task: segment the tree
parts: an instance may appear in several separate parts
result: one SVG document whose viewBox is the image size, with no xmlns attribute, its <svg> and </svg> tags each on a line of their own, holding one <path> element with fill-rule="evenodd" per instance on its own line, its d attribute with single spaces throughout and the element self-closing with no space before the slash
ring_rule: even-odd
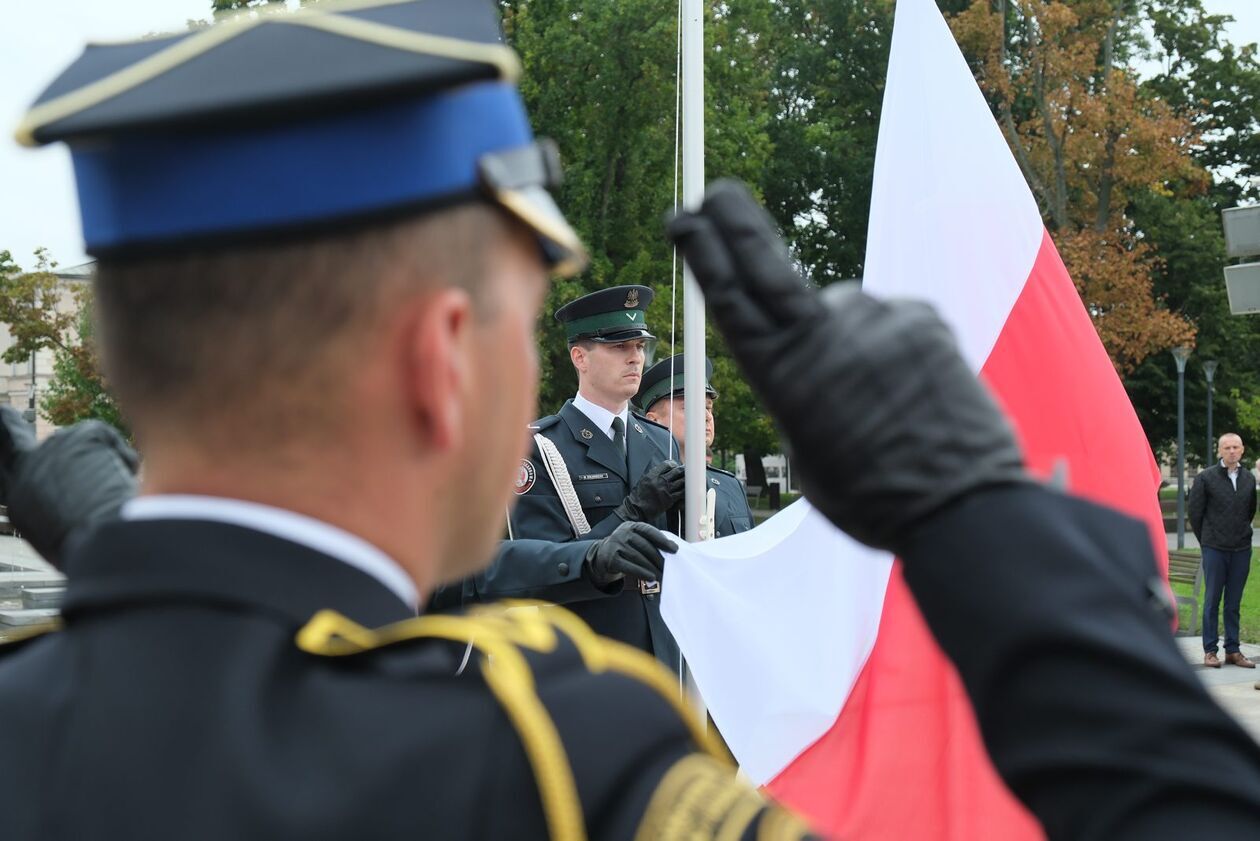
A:
<svg viewBox="0 0 1260 841">
<path fill-rule="evenodd" d="M 129 434 L 117 405 L 107 388 L 92 339 L 91 300 L 90 286 L 78 285 L 68 288 L 54 274 L 55 263 L 45 249 L 37 249 L 35 270 L 23 273 L 7 251 L 0 251 L 0 321 L 8 326 L 13 343 L 0 357 L 5 362 L 24 362 L 39 350 L 50 349 L 54 352 L 54 371 L 39 407 L 47 419 L 59 426 L 94 418 L 112 424 L 125 434 Z"/>
<path fill-rule="evenodd" d="M 776 217 L 805 273 L 819 284 L 862 276 L 878 125 L 892 25 L 892 4 L 884 0 L 835 0 L 821 4 L 776 3 L 770 36 L 775 57 L 770 102 L 775 118 L 768 129 L 775 150 L 762 182 L 768 208 Z"/>
<path fill-rule="evenodd" d="M 1116 368 L 1126 374 L 1149 355 L 1175 345 L 1192 343 L 1195 329 L 1190 321 L 1169 309 L 1153 293 L 1152 273 L 1158 269 L 1158 259 L 1141 239 L 1128 210 L 1135 196 L 1151 190 L 1190 196 L 1206 191 L 1210 178 L 1190 153 L 1199 138 L 1188 117 L 1177 113 L 1165 100 L 1141 88 L 1134 73 L 1123 64 L 1141 44 L 1137 4 L 1128 0 L 976 0 L 951 20 L 951 25 L 972 66 Z"/>
<path fill-rule="evenodd" d="M 1254 44 L 1239 49 L 1227 41 L 1224 25 L 1230 18 L 1206 13 L 1200 0 L 1152 0 L 1143 4 L 1152 32 L 1151 56 L 1162 70 L 1143 84 L 1201 131 L 1201 142 L 1191 149 L 1195 158 L 1216 177 L 1207 194 L 1191 197 L 1152 191 L 1137 195 L 1130 212 L 1144 240 L 1155 248 L 1163 262 L 1154 275 L 1155 292 L 1198 325 L 1196 351 L 1189 364 L 1186 379 L 1187 456 L 1193 464 L 1209 457 L 1206 436 L 1206 385 L 1200 362 L 1211 358 L 1219 361 L 1214 398 L 1214 433 L 1240 430 L 1250 446 L 1260 441 L 1260 428 L 1253 427 L 1249 407 L 1260 390 L 1260 323 L 1254 318 L 1231 316 L 1221 274 L 1226 259 L 1219 211 L 1256 196 L 1255 168 L 1260 162 L 1260 124 L 1257 120 L 1260 74 Z M 1161 353 L 1145 361 L 1124 381 L 1153 446 L 1166 453 L 1171 452 L 1176 433 L 1176 376 L 1171 357 Z"/>
<path fill-rule="evenodd" d="M 565 301 L 594 290 L 618 284 L 645 284 L 658 292 L 647 318 L 662 340 L 657 356 L 672 354 L 669 331 L 675 277 L 671 250 L 663 235 L 663 214 L 674 205 L 677 6 L 667 0 L 626 0 L 613 4 L 591 0 L 531 0 L 502 4 L 506 34 L 525 64 L 521 87 L 536 133 L 556 139 L 565 165 L 565 179 L 557 199 L 592 254 L 591 266 L 581 278 L 555 281 L 547 300 L 538 337 L 543 376 L 539 411 L 553 412 L 577 387 L 563 332 L 550 315 Z M 770 6 L 754 0 L 734 0 L 710 7 L 706 28 L 706 168 L 709 178 L 731 175 L 758 184 L 769 158 L 769 61 L 767 40 Z M 742 435 L 743 420 L 723 405 L 720 426 L 732 438 Z M 714 345 L 715 365 L 724 370 L 721 346 Z M 680 313 L 677 322 L 679 340 L 683 326 Z"/>
</svg>

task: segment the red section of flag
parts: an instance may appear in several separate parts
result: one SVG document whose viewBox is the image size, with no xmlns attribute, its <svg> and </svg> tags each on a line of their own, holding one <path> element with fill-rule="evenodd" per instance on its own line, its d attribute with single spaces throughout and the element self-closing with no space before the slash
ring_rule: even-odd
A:
<svg viewBox="0 0 1260 841">
<path fill-rule="evenodd" d="M 1029 278 L 981 372 L 1017 429 L 1029 468 L 1039 476 L 1050 476 L 1060 460 L 1067 464 L 1067 488 L 1070 492 L 1111 506 L 1147 522 L 1164 572 L 1167 567 L 1167 548 L 1158 500 L 1159 470 L 1136 415 L 1051 238 L 1047 232 Z"/>
<path fill-rule="evenodd" d="M 836 839 L 954 839 L 958 841 L 1028 841 L 1045 837 L 1037 824 L 1002 784 L 983 749 L 974 715 L 957 673 L 933 640 L 903 580 L 899 561 L 891 576 L 885 598 L 878 640 L 835 725 L 817 742 L 797 758 L 765 788 L 776 798 L 807 817 L 815 827 Z"/>
</svg>

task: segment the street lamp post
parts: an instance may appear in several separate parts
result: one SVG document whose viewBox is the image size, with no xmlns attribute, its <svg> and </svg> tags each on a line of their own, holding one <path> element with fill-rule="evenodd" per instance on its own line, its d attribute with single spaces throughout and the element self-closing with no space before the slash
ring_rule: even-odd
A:
<svg viewBox="0 0 1260 841">
<path fill-rule="evenodd" d="M 1207 454 L 1205 466 L 1215 463 L 1215 442 L 1213 432 L 1213 388 L 1214 378 L 1219 362 L 1215 360 L 1207 360 L 1202 363 L 1207 384 Z"/>
<path fill-rule="evenodd" d="M 1184 374 L 1187 361 L 1191 353 L 1191 348 L 1182 346 L 1171 349 L 1178 371 L 1178 392 L 1177 415 L 1178 437 L 1177 466 L 1178 481 L 1177 504 L 1177 549 L 1183 549 L 1185 541 L 1185 457 L 1184 398 Z"/>
</svg>

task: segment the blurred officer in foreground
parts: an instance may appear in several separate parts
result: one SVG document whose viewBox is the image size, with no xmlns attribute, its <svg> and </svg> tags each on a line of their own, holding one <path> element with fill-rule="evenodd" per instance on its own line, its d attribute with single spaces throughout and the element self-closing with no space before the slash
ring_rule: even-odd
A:
<svg viewBox="0 0 1260 841">
<path fill-rule="evenodd" d="M 565 605 L 601 634 L 652 654 L 676 671 L 681 668 L 678 647 L 661 616 L 659 598 L 665 551 L 674 545 L 661 529 L 679 530 L 665 515 L 683 498 L 684 470 L 671 456 L 671 438 L 666 430 L 632 411 L 630 401 L 638 389 L 656 337 L 648 331 L 645 313 L 655 294 L 648 286 L 616 286 L 585 295 L 558 308 L 554 317 L 565 326 L 570 358 L 578 377 L 578 391 L 558 412 L 530 423 L 530 450 L 520 464 L 515 486 L 516 500 L 507 517 L 507 537 L 488 569 L 438 593 L 432 604 L 437 608 L 508 598 L 532 598 Z"/>
<path fill-rule="evenodd" d="M 682 353 L 653 365 L 644 375 L 635 402 L 646 418 L 664 426 L 674 435 L 679 462 L 685 454 L 684 358 Z M 753 518 L 744 486 L 734 474 L 707 464 L 706 510 L 701 529 L 702 537 L 723 537 L 749 530 L 753 525 Z M 710 381 L 713 369 L 712 361 L 705 359 L 705 442 L 706 456 L 714 441 L 716 426 L 713 408 L 718 395 Z"/>
<path fill-rule="evenodd" d="M 269 516 L 220 501 L 219 518 L 204 501 L 150 497 L 115 525 L 98 526 L 67 556 L 66 629 L 12 648 L 0 660 L 0 751 L 26 761 L 6 764 L 0 787 L 8 837 L 376 837 L 403 836 L 580 837 L 582 823 L 595 837 L 783 837 L 783 812 L 764 810 L 706 760 L 687 753 L 681 726 L 627 671 L 657 683 L 663 672 L 628 648 L 599 642 L 570 619 L 494 614 L 405 620 L 373 631 L 364 626 L 402 618 L 407 601 L 370 578 L 397 565 L 420 594 L 487 558 L 499 524 L 431 494 L 435 474 L 460 475 L 488 511 L 507 502 L 520 453 L 510 450 L 529 400 L 503 400 L 522 372 L 495 369 L 528 361 L 529 324 L 541 300 L 473 318 L 473 292 L 440 284 L 383 310 L 359 341 L 383 351 L 353 396 L 390 411 L 388 422 L 338 404 L 327 431 L 298 422 L 282 429 L 310 439 L 274 455 L 269 448 L 288 443 L 237 426 L 234 441 L 166 428 L 149 415 L 145 491 L 178 489 L 278 502 L 326 521 Z M 797 277 L 767 217 L 742 188 L 719 182 L 698 212 L 676 218 L 669 229 L 693 269 L 733 353 L 797 453 L 807 496 L 832 521 L 868 544 L 896 552 L 930 627 L 960 670 L 996 768 L 1054 839 L 1260 838 L 1260 749 L 1211 701 L 1170 640 L 1165 595 L 1142 523 L 1027 482 L 1013 436 L 991 398 L 962 361 L 945 325 L 925 305 L 874 300 L 849 287 L 812 292 Z M 537 264 L 537 243 L 521 237 L 476 252 L 502 271 Z M 15 489 L 45 461 L 46 446 L 5 461 L 7 486 Z M 9 500 L 17 525 L 41 519 L 23 506 L 50 502 L 31 493 Z M 398 362 L 403 348 L 427 348 L 425 365 Z M 470 634 L 483 657 L 466 670 L 461 657 Z M 490 273 L 500 297 L 511 293 L 510 273 Z M 101 293 L 120 277 L 102 272 Z M 93 493 L 68 480 L 66 493 Z M 371 477 L 355 462 L 371 456 Z"/>
<path fill-rule="evenodd" d="M 63 629 L 0 648 L 0 811 L 5 839 L 554 838 L 801 838 L 802 824 L 739 782 L 677 704 L 677 682 L 642 652 L 598 638 L 571 614 L 486 608 L 465 616 L 415 616 L 434 587 L 478 571 L 494 551 L 536 398 L 538 371 L 533 332 L 551 272 L 573 273 L 585 263 L 580 244 L 546 192 L 559 175 L 552 147 L 534 140 L 515 85 L 517 57 L 503 45 L 493 4 L 463 0 L 317 6 L 131 44 L 92 47 L 44 92 L 18 131 L 26 143 L 68 142 L 74 159 L 87 251 L 99 257 L 95 296 L 105 368 L 146 455 L 142 494 L 80 540 L 67 538 L 75 516 L 99 520 L 129 487 L 80 483 L 74 432 L 32 452 L 10 435 L 5 471 L 16 520 L 68 573 Z M 130 472 L 117 442 L 100 440 L 90 452 Z M 37 494 L 39 475 L 59 481 L 59 491 Z"/>
</svg>

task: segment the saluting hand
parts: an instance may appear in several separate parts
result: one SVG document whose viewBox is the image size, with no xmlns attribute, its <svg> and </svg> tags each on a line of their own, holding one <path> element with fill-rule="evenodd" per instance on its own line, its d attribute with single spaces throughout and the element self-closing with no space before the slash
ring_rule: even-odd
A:
<svg viewBox="0 0 1260 841">
<path fill-rule="evenodd" d="M 85 421 L 60 430 L 38 446 L 32 428 L 14 408 L 0 406 L 0 501 L 7 505 L 10 519 L 21 534 L 47 561 L 60 568 L 67 539 L 74 530 L 116 517 L 120 507 L 137 493 L 135 474 L 139 465 L 138 456 L 113 427 L 99 421 Z"/>
</svg>

